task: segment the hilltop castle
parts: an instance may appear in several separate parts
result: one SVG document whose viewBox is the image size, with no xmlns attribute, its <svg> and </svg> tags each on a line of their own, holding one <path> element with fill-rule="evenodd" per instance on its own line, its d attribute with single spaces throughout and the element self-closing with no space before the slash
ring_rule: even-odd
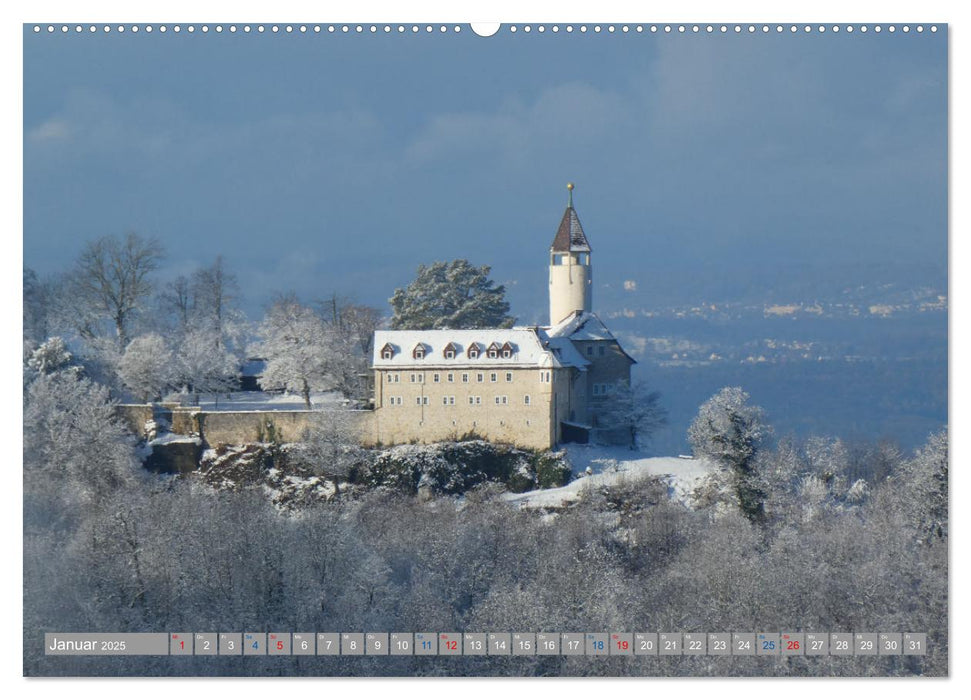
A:
<svg viewBox="0 0 971 700">
<path fill-rule="evenodd" d="M 573 184 L 569 184 L 569 201 L 549 251 L 549 325 L 498 329 L 456 330 L 445 329 L 377 331 L 373 342 L 374 410 L 370 426 L 370 441 L 380 444 L 444 441 L 473 433 L 486 439 L 545 450 L 562 442 L 587 442 L 594 431 L 611 431 L 602 419 L 604 406 L 617 386 L 630 383 L 631 358 L 592 310 L 592 250 L 573 205 Z"/>
</svg>

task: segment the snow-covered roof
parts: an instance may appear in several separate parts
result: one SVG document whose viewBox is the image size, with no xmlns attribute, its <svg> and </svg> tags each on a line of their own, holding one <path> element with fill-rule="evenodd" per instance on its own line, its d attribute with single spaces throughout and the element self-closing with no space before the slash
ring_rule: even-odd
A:
<svg viewBox="0 0 971 700">
<path fill-rule="evenodd" d="M 616 340 L 613 335 L 602 321 L 593 312 L 575 312 L 555 325 L 544 329 L 546 335 L 550 338 L 567 338 L 580 341 L 591 340 Z"/>
<path fill-rule="evenodd" d="M 583 370 L 591 364 L 582 355 L 568 338 L 544 338 L 545 342 L 556 358 L 565 366 L 572 366 L 577 367 Z"/>
<path fill-rule="evenodd" d="M 507 329 L 446 330 L 380 330 L 375 332 L 372 362 L 374 368 L 415 367 L 522 366 L 550 367 L 555 368 L 567 366 L 584 367 L 588 364 L 569 342 L 552 344 L 549 348 L 545 346 L 546 337 L 541 338 L 536 328 L 513 328 Z M 505 358 L 500 350 L 495 357 L 489 357 L 488 349 L 494 342 L 499 348 L 508 343 L 510 352 Z M 426 352 L 424 359 L 413 358 L 413 349 L 420 344 L 424 344 Z M 454 349 L 454 358 L 445 357 L 445 349 L 450 343 Z M 474 344 L 478 347 L 478 357 L 469 357 L 469 349 Z M 382 350 L 389 346 L 393 353 L 390 359 L 385 357 Z"/>
</svg>

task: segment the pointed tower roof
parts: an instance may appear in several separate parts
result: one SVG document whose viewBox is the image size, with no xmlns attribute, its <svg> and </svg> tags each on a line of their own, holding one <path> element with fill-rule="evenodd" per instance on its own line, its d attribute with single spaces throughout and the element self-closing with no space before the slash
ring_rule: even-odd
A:
<svg viewBox="0 0 971 700">
<path fill-rule="evenodd" d="M 568 183 L 567 188 L 569 192 L 569 202 L 560 223 L 550 251 L 557 252 L 590 252 L 591 248 L 583 230 L 576 211 L 573 206 L 572 193 L 574 187 L 573 183 Z"/>
</svg>

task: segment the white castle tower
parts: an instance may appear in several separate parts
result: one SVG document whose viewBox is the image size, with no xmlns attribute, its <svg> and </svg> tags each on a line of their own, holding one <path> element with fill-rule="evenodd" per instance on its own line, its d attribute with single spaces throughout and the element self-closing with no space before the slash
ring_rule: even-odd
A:
<svg viewBox="0 0 971 700">
<path fill-rule="evenodd" d="M 549 281 L 550 326 L 555 325 L 576 311 L 587 312 L 592 311 L 592 280 L 591 249 L 574 208 L 572 193 L 575 185 L 568 182 L 569 201 L 550 250 Z"/>
</svg>

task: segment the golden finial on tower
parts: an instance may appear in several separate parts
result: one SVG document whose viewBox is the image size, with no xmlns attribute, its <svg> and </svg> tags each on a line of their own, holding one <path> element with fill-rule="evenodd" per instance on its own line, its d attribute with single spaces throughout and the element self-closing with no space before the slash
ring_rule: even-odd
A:
<svg viewBox="0 0 971 700">
<path fill-rule="evenodd" d="M 568 206 L 572 208 L 573 202 L 572 196 L 575 185 L 572 181 L 567 183 L 567 188 L 569 192 L 569 202 Z"/>
</svg>

